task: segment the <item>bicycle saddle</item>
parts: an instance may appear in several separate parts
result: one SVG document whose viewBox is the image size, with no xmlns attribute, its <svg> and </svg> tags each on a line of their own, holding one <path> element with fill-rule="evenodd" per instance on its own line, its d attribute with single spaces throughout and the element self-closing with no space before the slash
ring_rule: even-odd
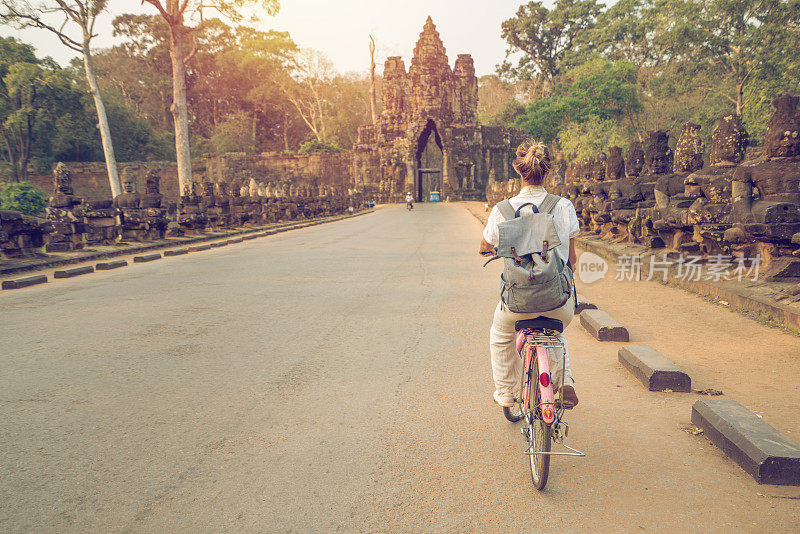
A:
<svg viewBox="0 0 800 534">
<path fill-rule="evenodd" d="M 524 329 L 539 330 L 545 329 L 559 332 L 563 332 L 563 324 L 560 320 L 544 317 L 536 317 L 538 318 L 516 321 L 515 324 L 515 330 L 519 331 Z"/>
</svg>

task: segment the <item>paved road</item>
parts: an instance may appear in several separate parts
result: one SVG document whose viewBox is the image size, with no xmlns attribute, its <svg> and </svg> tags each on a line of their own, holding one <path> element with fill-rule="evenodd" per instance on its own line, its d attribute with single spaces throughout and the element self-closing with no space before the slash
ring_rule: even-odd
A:
<svg viewBox="0 0 800 534">
<path fill-rule="evenodd" d="M 588 452 L 587 459 L 554 459 L 547 491 L 539 494 L 530 488 L 519 430 L 505 421 L 492 401 L 486 337 L 497 295 L 498 265 L 482 270 L 475 251 L 481 225 L 460 205 L 420 205 L 412 212 L 393 206 L 369 215 L 205 252 L 0 294 L 0 531 L 295 531 L 623 531 L 694 530 L 797 531 L 800 525 L 797 488 L 759 486 L 702 437 L 686 433 L 693 394 L 648 394 L 616 364 L 616 344 L 597 344 L 574 322 L 567 330 L 582 403 L 571 415 L 570 444 Z M 781 376 L 798 376 L 797 339 L 759 325 L 676 290 L 654 284 L 631 309 L 624 296 L 601 284 L 586 289 L 644 339 L 666 335 L 665 308 L 692 298 L 692 311 L 715 320 L 668 348 L 689 353 L 727 325 L 776 342 L 782 354 L 775 365 Z M 777 420 L 797 438 L 797 405 Z M 691 370 L 710 377 L 708 360 Z M 747 390 L 734 375 L 725 386 Z M 655 296 L 665 301 L 657 310 L 651 305 Z"/>
</svg>

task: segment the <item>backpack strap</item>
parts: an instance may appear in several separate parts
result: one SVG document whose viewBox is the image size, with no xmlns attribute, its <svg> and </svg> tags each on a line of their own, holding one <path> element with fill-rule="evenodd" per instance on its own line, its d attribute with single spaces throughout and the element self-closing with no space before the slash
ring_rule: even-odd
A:
<svg viewBox="0 0 800 534">
<path fill-rule="evenodd" d="M 496 205 L 500 213 L 504 218 L 507 221 L 514 219 L 516 217 L 515 212 L 509 200 L 507 199 L 500 202 Z"/>
<path fill-rule="evenodd" d="M 539 212 L 551 214 L 561 199 L 561 197 L 556 195 L 551 194 L 547 194 L 545 198 L 542 202 L 539 207 Z"/>
</svg>

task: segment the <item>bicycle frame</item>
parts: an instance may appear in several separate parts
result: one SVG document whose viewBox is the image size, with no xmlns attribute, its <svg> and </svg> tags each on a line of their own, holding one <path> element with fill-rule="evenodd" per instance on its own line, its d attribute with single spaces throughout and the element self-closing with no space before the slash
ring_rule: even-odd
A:
<svg viewBox="0 0 800 534">
<path fill-rule="evenodd" d="M 562 405 L 557 407 L 555 403 L 548 353 L 548 349 L 563 349 L 563 345 L 554 332 L 543 330 L 523 329 L 518 332 L 516 343 L 516 348 L 519 355 L 525 347 L 523 374 L 525 378 L 523 386 L 522 410 L 529 425 L 533 423 L 533 419 L 537 417 L 537 408 L 543 422 L 551 426 L 553 433 L 553 439 L 571 452 L 536 452 L 528 450 L 525 454 L 580 456 L 586 456 L 584 453 L 564 444 L 563 440 L 567 433 L 568 425 L 562 419 L 565 409 Z M 531 380 L 535 380 L 540 393 L 540 404 L 531 407 L 530 389 L 527 385 Z M 562 358 L 559 389 L 563 388 L 565 373 L 565 358 Z M 534 356 L 538 364 L 539 376 L 532 377 Z"/>
</svg>

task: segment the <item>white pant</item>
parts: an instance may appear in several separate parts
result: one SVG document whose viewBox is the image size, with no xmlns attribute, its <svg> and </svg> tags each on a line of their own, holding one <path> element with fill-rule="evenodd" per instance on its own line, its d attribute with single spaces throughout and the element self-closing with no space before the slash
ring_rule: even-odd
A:
<svg viewBox="0 0 800 534">
<path fill-rule="evenodd" d="M 517 334 L 515 330 L 515 322 L 519 320 L 530 319 L 538 317 L 546 317 L 556 319 L 562 322 L 565 329 L 574 317 L 574 301 L 572 297 L 561 307 L 551 311 L 542 313 L 517 313 L 509 311 L 501 301 L 496 308 L 490 333 L 490 347 L 493 378 L 498 394 L 515 394 L 519 391 L 523 364 L 522 359 L 517 353 L 515 343 Z M 562 362 L 563 358 L 565 372 L 564 385 L 573 385 L 574 381 L 571 373 L 566 339 L 563 333 L 558 335 L 559 339 L 563 343 L 564 349 L 552 348 L 547 349 L 550 361 L 552 382 L 555 388 L 561 384 Z"/>
</svg>

